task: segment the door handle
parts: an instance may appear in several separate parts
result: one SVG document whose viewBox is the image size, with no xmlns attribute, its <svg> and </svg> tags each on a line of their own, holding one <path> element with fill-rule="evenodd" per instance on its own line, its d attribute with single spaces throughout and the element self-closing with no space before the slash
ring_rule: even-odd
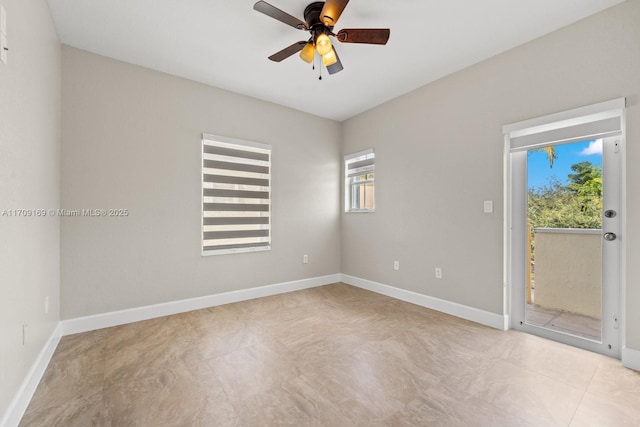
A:
<svg viewBox="0 0 640 427">
<path fill-rule="evenodd" d="M 615 233 L 611 232 L 606 232 L 605 234 L 604 232 L 603 238 L 608 241 L 612 241 L 616 240 L 617 236 Z"/>
</svg>

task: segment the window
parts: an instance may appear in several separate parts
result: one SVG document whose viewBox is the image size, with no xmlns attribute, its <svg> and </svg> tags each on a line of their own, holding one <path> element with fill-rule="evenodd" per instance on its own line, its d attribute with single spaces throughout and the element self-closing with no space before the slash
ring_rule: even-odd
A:
<svg viewBox="0 0 640 427">
<path fill-rule="evenodd" d="M 375 167 L 375 154 L 373 149 L 359 152 L 345 157 L 345 212 L 373 212 L 375 208 L 374 183 Z"/>
<path fill-rule="evenodd" d="M 271 189 L 271 149 L 269 145 L 204 134 L 202 143 L 202 255 L 270 250 L 271 241 L 270 222 L 271 205 L 270 201 Z"/>
</svg>

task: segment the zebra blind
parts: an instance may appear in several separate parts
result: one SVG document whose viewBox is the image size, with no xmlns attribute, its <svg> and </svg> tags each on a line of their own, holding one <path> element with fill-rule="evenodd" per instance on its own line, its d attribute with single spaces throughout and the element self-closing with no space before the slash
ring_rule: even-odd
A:
<svg viewBox="0 0 640 427">
<path fill-rule="evenodd" d="M 512 151 L 526 150 L 532 148 L 537 148 L 562 143 L 564 144 L 572 142 L 603 138 L 620 135 L 621 131 L 622 118 L 618 116 L 599 120 L 590 121 L 576 125 L 563 127 L 556 129 L 534 133 L 530 133 L 522 136 L 515 136 L 510 139 Z"/>
<path fill-rule="evenodd" d="M 617 136 L 622 134 L 626 101 L 625 97 L 616 99 L 527 120 L 503 126 L 503 132 L 508 138 L 508 147 L 511 152 L 523 151 L 558 144 Z"/>
<path fill-rule="evenodd" d="M 271 149 L 269 145 L 204 134 L 202 142 L 202 254 L 206 255 L 269 250 L 271 245 L 270 221 L 271 217 Z"/>
</svg>

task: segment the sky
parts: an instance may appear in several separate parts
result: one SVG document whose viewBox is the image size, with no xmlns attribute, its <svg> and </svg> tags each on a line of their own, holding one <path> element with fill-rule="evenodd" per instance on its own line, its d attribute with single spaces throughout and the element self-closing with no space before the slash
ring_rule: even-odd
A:
<svg viewBox="0 0 640 427">
<path fill-rule="evenodd" d="M 564 184 L 568 183 L 568 174 L 573 173 L 571 166 L 577 163 L 588 161 L 595 165 L 602 167 L 602 140 L 591 140 L 587 141 L 568 144 L 556 145 L 555 150 L 557 157 L 554 161 L 553 168 L 549 168 L 549 161 L 546 152 L 528 152 L 528 188 L 540 187 L 545 185 L 550 177 L 555 176 L 560 182 Z"/>
</svg>

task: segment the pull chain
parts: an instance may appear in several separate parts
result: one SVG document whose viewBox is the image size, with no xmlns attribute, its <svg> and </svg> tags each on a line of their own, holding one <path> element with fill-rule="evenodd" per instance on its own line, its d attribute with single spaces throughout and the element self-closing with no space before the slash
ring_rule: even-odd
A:
<svg viewBox="0 0 640 427">
<path fill-rule="evenodd" d="M 314 55 L 314 58 L 312 64 L 312 70 L 314 70 L 317 68 L 315 67 L 316 59 L 317 55 Z M 320 64 L 319 69 L 319 80 L 322 80 L 322 67 Z"/>
</svg>

